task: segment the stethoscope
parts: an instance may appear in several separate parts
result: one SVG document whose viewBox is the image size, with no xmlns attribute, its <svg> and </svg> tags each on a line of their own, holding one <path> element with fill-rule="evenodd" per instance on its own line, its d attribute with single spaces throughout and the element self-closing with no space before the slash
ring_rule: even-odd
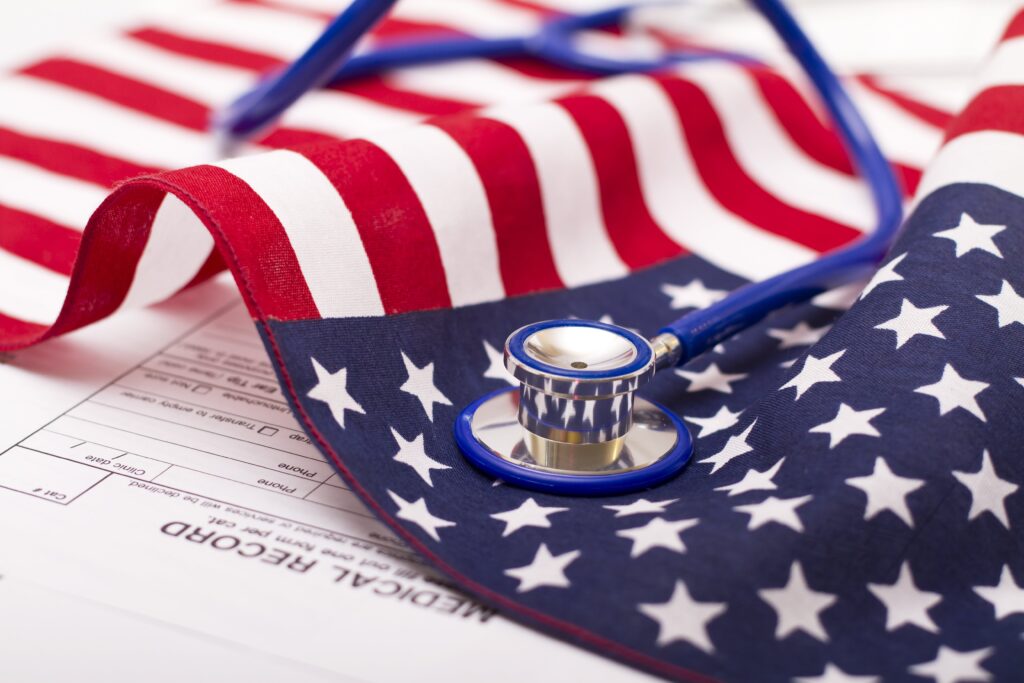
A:
<svg viewBox="0 0 1024 683">
<path fill-rule="evenodd" d="M 889 165 L 846 91 L 781 0 L 751 0 L 780 36 L 812 82 L 861 175 L 869 184 L 878 217 L 875 230 L 848 246 L 774 277 L 741 287 L 716 303 L 671 322 L 650 340 L 613 324 L 572 319 L 541 321 L 516 330 L 505 340 L 505 366 L 520 384 L 479 398 L 460 413 L 455 424 L 455 440 L 466 458 L 483 471 L 510 484 L 559 494 L 610 495 L 652 487 L 678 474 L 693 455 L 693 441 L 684 423 L 666 408 L 635 395 L 660 370 L 681 365 L 781 307 L 806 300 L 826 290 L 868 277 L 887 250 L 902 220 L 901 190 Z M 619 24 L 633 8 L 629 6 L 549 21 L 534 35 L 501 39 L 451 38 L 405 41 L 348 57 L 357 40 L 385 15 L 396 0 L 354 0 L 300 58 L 235 101 L 215 117 L 214 128 L 229 141 L 241 141 L 270 124 L 306 91 L 324 84 L 401 67 L 470 58 L 530 55 L 568 67 L 606 74 L 659 70 L 676 63 L 709 58 L 750 62 L 750 58 L 730 53 L 675 53 L 647 61 L 622 61 L 584 53 L 572 41 L 576 32 Z"/>
</svg>

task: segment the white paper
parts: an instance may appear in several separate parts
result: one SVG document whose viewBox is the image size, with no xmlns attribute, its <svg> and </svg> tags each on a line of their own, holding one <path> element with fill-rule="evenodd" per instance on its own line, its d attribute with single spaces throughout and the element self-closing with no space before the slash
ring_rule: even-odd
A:
<svg viewBox="0 0 1024 683">
<path fill-rule="evenodd" d="M 222 680 L 225 667 L 251 680 L 317 680 L 403 681 L 642 680 L 643 675 L 509 622 L 446 584 L 368 513 L 302 433 L 285 404 L 264 349 L 231 284 L 219 280 L 160 307 L 119 316 L 63 340 L 6 356 L 0 367 L 0 630 L 0 680 L 55 681 L 55 665 L 86 680 L 160 679 L 181 680 L 174 670 L 187 671 L 191 680 Z M 166 661 L 154 667 L 152 639 L 167 639 Z M 48 610 L 61 627 L 32 620 Z"/>
</svg>

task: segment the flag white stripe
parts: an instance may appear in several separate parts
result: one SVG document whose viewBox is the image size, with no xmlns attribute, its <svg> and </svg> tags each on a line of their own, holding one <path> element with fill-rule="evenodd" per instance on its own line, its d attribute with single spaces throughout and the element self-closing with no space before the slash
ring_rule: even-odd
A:
<svg viewBox="0 0 1024 683">
<path fill-rule="evenodd" d="M 49 325 L 55 321 L 65 299 L 69 283 L 69 278 L 0 249 L 0 309 L 0 313 L 27 322 Z"/>
<path fill-rule="evenodd" d="M 159 26 L 177 34 L 225 45 L 249 49 L 290 61 L 298 57 L 320 34 L 325 26 L 324 22 L 316 18 L 260 6 L 237 3 L 217 3 L 205 7 L 160 18 Z"/>
<path fill-rule="evenodd" d="M 16 159 L 0 156 L 0 203 L 44 218 L 67 227 L 81 231 L 97 206 L 106 198 L 108 191 L 103 186 L 56 173 Z"/>
<path fill-rule="evenodd" d="M 564 109 L 554 104 L 544 104 L 488 110 L 483 115 L 509 125 L 519 133 L 531 155 L 540 186 L 548 239 L 559 276 L 568 287 L 619 277 L 628 273 L 628 269 L 616 252 L 604 225 L 598 184 L 592 159 L 583 136 L 570 116 Z"/>
<path fill-rule="evenodd" d="M 889 159 L 917 168 L 924 168 L 938 150 L 942 142 L 942 130 L 926 123 L 906 112 L 893 103 L 854 80 L 845 80 L 844 84 L 877 140 L 879 145 Z"/>
<path fill-rule="evenodd" d="M 726 210 L 707 191 L 692 159 L 673 106 L 663 91 L 646 76 L 627 76 L 596 85 L 594 92 L 609 101 L 623 117 L 630 135 L 637 159 L 640 182 L 645 201 L 653 217 L 667 234 L 679 244 L 719 267 L 750 280 L 762 279 L 814 259 L 816 255 L 812 250 L 784 238 L 759 229 Z"/>
<path fill-rule="evenodd" d="M 789 205 L 807 212 L 826 217 L 861 230 L 872 228 L 874 218 L 869 190 L 861 181 L 820 163 L 806 155 L 792 139 L 772 112 L 749 75 L 734 65 L 711 63 L 679 71 L 682 76 L 698 85 L 709 98 L 723 124 L 730 148 L 741 166 L 759 186 Z"/>
<path fill-rule="evenodd" d="M 11 76 L 0 81 L 0 124 L 34 135 L 75 144 L 141 164 L 169 168 L 207 162 L 215 158 L 217 150 L 213 140 L 208 134 L 193 131 L 117 105 L 103 99 L 59 85 L 25 76 Z"/>
<path fill-rule="evenodd" d="M 257 76 L 250 71 L 216 64 L 163 50 L 126 36 L 112 36 L 102 41 L 93 40 L 70 46 L 62 51 L 66 56 L 170 91 L 210 107 L 217 107 L 228 103 L 245 90 L 255 84 Z"/>
<path fill-rule="evenodd" d="M 1024 37 L 1010 39 L 1000 44 L 987 64 L 976 87 L 978 93 L 987 88 L 1002 86 L 1015 86 L 1024 85 L 1024 41 Z"/>
<path fill-rule="evenodd" d="M 547 100 L 579 87 L 580 83 L 537 79 L 491 61 L 467 59 L 438 65 L 425 65 L 388 74 L 385 78 L 396 87 L 417 93 L 483 105 Z M 168 19 L 163 25 L 173 32 L 271 55 L 284 60 L 291 60 L 303 52 L 323 28 L 321 21 L 278 10 L 235 4 L 225 5 Z M 308 122 L 290 118 L 307 116 L 318 125 L 347 125 L 335 115 L 323 117 L 314 112 L 301 114 L 308 101 L 330 93 L 308 94 L 286 115 L 285 122 L 298 127 L 308 127 Z M 271 41 L 267 40 L 267 23 L 273 23 L 275 15 L 280 17 L 281 28 Z M 396 116 L 403 112 L 396 109 L 390 109 Z M 389 109 L 383 105 L 373 105 L 384 110 Z M 461 8 L 465 0 L 456 0 Z M 390 127 L 390 122 L 376 127 Z M 387 115 L 389 111 L 379 111 L 380 115 Z"/>
<path fill-rule="evenodd" d="M 384 310 L 366 251 L 350 212 L 333 185 L 314 164 L 300 154 L 285 150 L 277 150 L 266 154 L 221 162 L 217 164 L 247 183 L 275 214 L 285 230 L 310 293 L 322 317 L 379 316 Z"/>
<path fill-rule="evenodd" d="M 418 126 L 391 134 L 372 138 L 398 165 L 416 193 L 435 234 L 446 277 L 448 289 L 453 305 L 460 306 L 501 299 L 505 294 L 501 274 L 496 239 L 486 192 L 471 160 L 461 147 L 444 132 L 432 126 Z"/>
<path fill-rule="evenodd" d="M 281 120 L 281 125 L 317 131 L 344 138 L 413 125 L 422 120 L 423 116 L 392 107 L 377 104 L 367 99 L 339 91 L 318 90 L 307 94 L 286 111 Z"/>
<path fill-rule="evenodd" d="M 619 7 L 624 4 L 619 0 L 532 0 L 532 4 L 543 6 L 560 11 L 568 13 L 587 13 L 605 9 Z M 647 4 L 658 5 L 663 3 L 663 0 L 640 0 L 637 5 Z"/>
<path fill-rule="evenodd" d="M 1018 196 L 1024 196 L 1024 135 L 999 131 L 983 131 L 966 134 L 947 142 L 923 176 L 914 201 L 915 206 L 933 192 L 947 185 L 958 183 L 978 183 L 996 187 Z"/>
<path fill-rule="evenodd" d="M 175 196 L 168 194 L 164 198 L 155 216 L 150 233 L 136 268 L 133 280 L 120 308 L 143 307 L 167 298 L 179 291 L 192 280 L 209 257 L 214 247 L 214 242 L 209 232 L 196 215 Z"/>
<path fill-rule="evenodd" d="M 456 62 L 425 66 L 399 71 L 387 76 L 388 81 L 395 86 L 412 92 L 448 98 L 464 102 L 485 105 L 512 104 L 545 101 L 565 94 L 579 87 L 582 83 L 571 81 L 550 81 L 531 77 L 499 64 L 484 60 L 461 60 Z"/>
<path fill-rule="evenodd" d="M 136 40 L 115 37 L 101 43 L 93 42 L 69 49 L 68 54 L 76 59 L 182 95 L 211 108 L 218 108 L 226 105 L 254 85 L 259 78 L 250 71 L 219 65 L 154 48 Z M 306 94 L 284 114 L 281 124 L 341 137 L 350 137 L 367 132 L 408 125 L 419 121 L 422 117 L 397 108 L 384 105 L 347 93 L 329 90 L 316 90 Z"/>
<path fill-rule="evenodd" d="M 914 100 L 949 113 L 959 112 L 967 103 L 974 87 L 974 78 L 962 75 L 928 74 L 930 75 L 881 75 L 875 77 L 876 82 L 883 87 L 905 95 Z"/>
<path fill-rule="evenodd" d="M 442 24 L 458 30 L 480 36 L 507 36 L 534 32 L 540 24 L 539 13 L 494 0 L 433 0 L 426 2 L 419 0 L 401 0 L 393 8 L 388 16 L 411 22 Z M 337 15 L 348 3 L 335 0 L 284 0 L 286 5 Z"/>
<path fill-rule="evenodd" d="M 397 3 L 392 15 L 405 21 L 439 23 L 461 31 L 482 37 L 516 36 L 535 32 L 542 25 L 539 13 L 492 0 L 433 0 L 429 2 L 406 1 Z"/>
</svg>

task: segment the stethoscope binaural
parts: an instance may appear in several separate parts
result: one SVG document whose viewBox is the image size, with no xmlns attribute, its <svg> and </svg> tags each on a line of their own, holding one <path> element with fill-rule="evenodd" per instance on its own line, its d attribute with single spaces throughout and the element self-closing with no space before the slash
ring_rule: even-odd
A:
<svg viewBox="0 0 1024 683">
<path fill-rule="evenodd" d="M 877 216 L 875 230 L 852 244 L 792 270 L 740 288 L 718 302 L 672 321 L 650 340 L 616 325 L 572 319 L 538 322 L 513 331 L 505 343 L 505 365 L 520 385 L 494 392 L 465 407 L 455 422 L 455 438 L 464 455 L 478 468 L 513 485 L 560 494 L 609 495 L 652 487 L 677 474 L 691 458 L 694 444 L 684 423 L 668 410 L 635 394 L 661 370 L 685 363 L 781 307 L 806 300 L 825 290 L 866 278 L 884 256 L 902 220 L 901 193 L 894 174 L 848 94 L 781 0 L 751 0 L 786 44 L 816 88 L 858 171 L 870 187 Z M 380 19 L 397 0 L 354 0 L 298 60 L 242 96 L 215 118 L 214 128 L 228 140 L 241 140 L 267 125 L 307 90 L 340 79 L 363 76 L 398 67 L 476 57 L 497 57 L 526 54 L 565 66 L 608 74 L 662 69 L 676 63 L 707 58 L 754 61 L 732 53 L 674 53 L 648 61 L 619 61 L 581 52 L 573 42 L 575 32 L 620 23 L 632 8 L 625 7 L 553 20 L 532 36 L 499 39 L 453 38 L 403 41 L 347 58 L 356 41 Z"/>
</svg>

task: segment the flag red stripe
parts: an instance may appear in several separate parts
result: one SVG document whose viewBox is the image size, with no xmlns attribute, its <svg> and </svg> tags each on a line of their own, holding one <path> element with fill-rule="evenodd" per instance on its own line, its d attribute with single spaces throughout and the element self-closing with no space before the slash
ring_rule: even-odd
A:
<svg viewBox="0 0 1024 683">
<path fill-rule="evenodd" d="M 226 170 L 213 166 L 203 165 L 161 175 L 156 177 L 194 210 L 208 227 L 214 226 L 213 234 L 223 252 L 229 253 L 251 289 L 252 297 L 257 301 L 264 316 L 284 320 L 319 318 L 319 312 L 306 285 L 298 262 L 284 229 L 276 215 L 250 186 Z M 208 259 L 203 268 L 213 268 Z"/>
<path fill-rule="evenodd" d="M 7 128 L 0 128 L 0 155 L 16 158 L 54 172 L 108 186 L 127 178 L 152 172 L 156 169 L 106 155 L 78 145 L 26 135 Z"/>
<path fill-rule="evenodd" d="M 63 275 L 70 275 L 81 240 L 81 233 L 57 224 L 36 215 L 27 213 L 11 207 L 0 205 L 0 248 Z"/>
<path fill-rule="evenodd" d="M 793 85 L 777 74 L 764 69 L 757 68 L 749 72 L 778 121 L 790 137 L 809 157 L 826 166 L 853 175 L 854 171 L 852 164 L 837 134 L 823 123 Z"/>
<path fill-rule="evenodd" d="M 822 216 L 797 209 L 782 202 L 762 188 L 748 176 L 737 161 L 729 145 L 723 126 L 707 96 L 695 84 L 679 79 L 666 79 L 659 82 L 669 96 L 683 125 L 683 130 L 699 173 L 708 189 L 722 206 L 753 224 L 798 243 L 822 252 L 835 248 L 857 238 L 860 234 L 857 230 Z"/>
<path fill-rule="evenodd" d="M 164 50 L 214 63 L 236 67 L 260 73 L 266 73 L 282 66 L 284 62 L 272 56 L 232 47 L 177 36 L 166 32 L 148 29 L 130 34 L 135 38 Z M 428 115 L 445 115 L 459 112 L 476 105 L 454 99 L 409 91 L 398 88 L 389 83 L 385 75 L 361 78 L 338 86 L 327 86 L 333 89 L 350 93 L 386 105 Z"/>
<path fill-rule="evenodd" d="M 320 145 L 299 150 L 320 168 L 342 196 L 357 226 L 373 272 L 385 312 L 389 314 L 451 306 L 443 264 L 433 230 L 415 192 L 397 164 L 380 148 L 365 140 L 353 140 L 343 145 Z"/>
<path fill-rule="evenodd" d="M 154 189 L 123 186 L 107 197 L 94 213 L 84 231 L 65 302 L 57 320 L 36 341 L 66 333 L 106 317 L 119 308 L 131 286 L 137 265 L 147 241 L 154 218 L 163 198 L 163 193 Z"/>
<path fill-rule="evenodd" d="M 0 351 L 17 349 L 29 346 L 38 342 L 45 338 L 48 329 L 46 326 L 20 320 L 0 313 Z"/>
<path fill-rule="evenodd" d="M 156 86 L 97 67 L 72 60 L 50 60 L 25 70 L 24 74 L 60 83 L 66 86 L 92 94 L 125 107 L 198 131 L 207 131 L 211 111 L 204 105 Z M 256 141 L 269 146 L 280 147 L 326 141 L 340 141 L 339 137 L 318 132 L 280 127 Z"/>
<path fill-rule="evenodd" d="M 1015 86 L 1007 85 L 988 88 L 975 96 L 963 111 L 950 125 L 946 131 L 946 142 L 965 134 L 985 130 L 992 130 L 1024 134 L 1024 86 Z"/>
<path fill-rule="evenodd" d="M 822 122 L 792 84 L 776 73 L 761 69 L 752 69 L 750 73 L 755 79 L 761 92 L 780 124 L 791 138 L 808 156 L 822 164 L 851 175 L 856 175 L 852 164 L 837 133 Z M 897 176 L 901 181 L 906 195 L 912 194 L 920 179 L 922 170 L 894 162 L 892 166 Z"/>
<path fill-rule="evenodd" d="M 23 74 L 57 83 L 98 96 L 109 101 L 194 130 L 206 130 L 210 111 L 204 106 L 192 100 L 155 86 L 84 63 L 69 59 L 50 59 L 22 70 Z"/>
<path fill-rule="evenodd" d="M 507 295 L 511 296 L 564 286 L 557 271 L 547 232 L 539 181 L 530 153 L 519 134 L 508 125 L 491 119 L 460 116 L 446 118 L 433 123 L 450 135 L 470 157 L 485 189 L 491 213 L 496 238 L 501 276 Z"/>
<path fill-rule="evenodd" d="M 185 285 L 182 289 L 186 289 L 203 282 L 225 269 L 225 265 L 222 257 L 217 249 L 213 249 L 207 259 L 197 272 L 190 282 Z"/>
<path fill-rule="evenodd" d="M 901 164 L 893 163 L 892 166 L 902 187 L 904 192 L 904 196 L 912 196 L 915 192 L 923 174 L 922 170 Z"/>
<path fill-rule="evenodd" d="M 403 90 L 392 86 L 382 76 L 356 79 L 330 88 L 339 90 L 371 100 L 409 111 L 429 115 L 449 115 L 461 112 L 477 106 L 472 103 Z"/>
<path fill-rule="evenodd" d="M 320 132 L 290 128 L 277 128 L 255 141 L 260 144 L 276 148 L 293 147 L 303 145 L 333 142 L 337 143 L 339 138 Z"/>
<path fill-rule="evenodd" d="M 146 28 L 127 33 L 130 37 L 167 51 L 208 61 L 264 73 L 280 66 L 284 63 L 275 57 L 214 42 L 183 36 L 156 28 Z"/>
<path fill-rule="evenodd" d="M 605 100 L 592 96 L 575 96 L 561 99 L 557 102 L 569 112 L 582 133 L 593 160 L 599 185 L 604 222 L 610 238 L 620 257 L 632 269 L 647 267 L 686 252 L 666 235 L 651 216 L 644 201 L 634 151 L 627 127 L 620 114 Z"/>
<path fill-rule="evenodd" d="M 907 95 L 881 85 L 876 78 L 869 75 L 862 75 L 857 78 L 862 84 L 891 102 L 909 114 L 929 125 L 939 128 L 944 128 L 953 120 L 953 115 L 949 113 L 914 99 Z"/>
<path fill-rule="evenodd" d="M 1009 23 L 1002 36 L 1000 41 L 1005 41 L 1015 37 L 1024 36 L 1024 11 L 1019 11 Z"/>
<path fill-rule="evenodd" d="M 389 16 L 374 28 L 373 35 L 374 39 L 381 41 L 377 44 L 386 45 L 386 40 L 395 39 L 437 37 L 451 38 L 468 36 L 465 32 L 443 24 L 418 21 L 410 21 L 400 18 Z"/>
<path fill-rule="evenodd" d="M 556 81 L 579 81 L 582 87 L 588 81 L 596 80 L 602 76 L 595 73 L 571 69 L 545 61 L 529 57 L 512 57 L 494 60 L 506 67 L 512 69 L 525 76 L 539 80 Z"/>
</svg>

